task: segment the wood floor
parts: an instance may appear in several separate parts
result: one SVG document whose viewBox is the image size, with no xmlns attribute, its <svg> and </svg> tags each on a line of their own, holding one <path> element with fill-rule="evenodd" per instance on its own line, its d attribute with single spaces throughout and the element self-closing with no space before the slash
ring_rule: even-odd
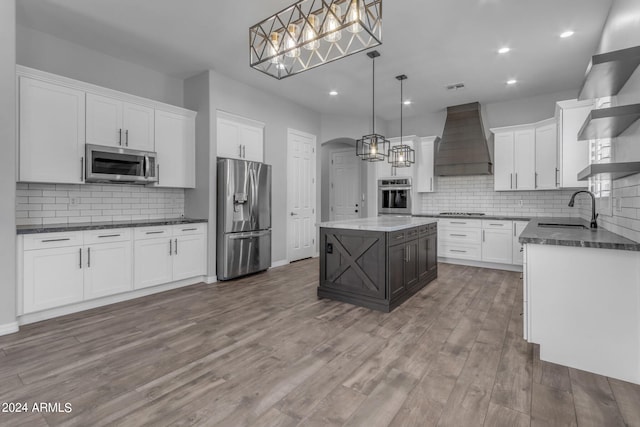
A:
<svg viewBox="0 0 640 427">
<path fill-rule="evenodd" d="M 219 286 L 198 285 L 23 327 L 18 334 L 0 337 L 0 402 L 45 402 L 72 403 L 71 413 L 0 413 L 0 426 L 196 425 L 247 426 L 537 426 L 640 426 L 640 386 L 539 361 L 535 347 L 522 340 L 521 291 L 519 273 L 440 264 L 438 278 L 389 315 L 316 297 L 318 260 L 307 260 Z"/>
</svg>

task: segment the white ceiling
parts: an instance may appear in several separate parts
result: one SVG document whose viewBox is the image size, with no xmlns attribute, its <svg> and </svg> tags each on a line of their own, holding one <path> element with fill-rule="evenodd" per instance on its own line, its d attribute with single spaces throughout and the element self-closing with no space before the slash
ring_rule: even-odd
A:
<svg viewBox="0 0 640 427">
<path fill-rule="evenodd" d="M 443 110 L 446 106 L 476 101 L 483 103 L 501 101 L 578 88 L 590 57 L 595 51 L 612 0 L 386 0 L 383 4 L 383 45 L 376 49 L 382 54 L 376 61 L 376 113 L 385 120 L 399 118 L 399 85 L 394 76 L 406 73 L 405 93 L 414 103 L 405 109 L 405 117 Z M 145 66 L 175 77 L 185 78 L 210 68 L 253 86 L 284 97 L 322 113 L 369 115 L 371 110 L 371 61 L 363 52 L 280 81 L 249 68 L 248 27 L 291 4 L 295 0 L 18 0 L 17 23 L 85 46 L 115 57 Z M 444 86 L 463 81 L 467 89 L 447 93 Z M 558 34 L 568 29 L 575 31 L 573 38 L 561 39 Z M 508 55 L 498 55 L 497 49 L 506 45 L 513 49 Z M 504 83 L 512 77 L 519 81 L 514 87 Z M 328 91 L 339 90 L 339 96 L 329 97 Z"/>
</svg>

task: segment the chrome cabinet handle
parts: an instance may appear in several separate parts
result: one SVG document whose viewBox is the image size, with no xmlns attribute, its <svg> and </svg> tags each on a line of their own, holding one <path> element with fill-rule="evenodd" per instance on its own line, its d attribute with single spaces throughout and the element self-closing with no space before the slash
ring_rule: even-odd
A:
<svg viewBox="0 0 640 427">
<path fill-rule="evenodd" d="M 451 224 L 460 224 L 465 225 L 468 223 L 464 222 L 458 222 L 452 221 Z"/>
<path fill-rule="evenodd" d="M 68 241 L 71 239 L 69 238 L 61 238 L 59 239 L 52 239 L 42 240 L 41 242 L 45 243 L 50 242 Z"/>
<path fill-rule="evenodd" d="M 242 158 L 242 146 L 240 143 L 239 148 L 239 157 Z"/>
<path fill-rule="evenodd" d="M 452 249 L 449 251 L 459 253 L 465 253 L 468 251 L 462 250 L 458 250 Z"/>
<path fill-rule="evenodd" d="M 91 257 L 90 246 L 87 250 L 88 255 L 87 256 L 88 260 L 87 261 L 87 267 L 90 268 Z"/>
<path fill-rule="evenodd" d="M 246 145 L 243 145 L 242 147 L 243 155 L 242 154 L 243 158 L 246 158 Z"/>
<path fill-rule="evenodd" d="M 515 223 L 513 223 L 513 234 L 515 238 L 516 236 L 516 228 L 517 228 Z"/>
<path fill-rule="evenodd" d="M 79 268 L 82 269 L 82 248 L 80 248 L 79 251 Z"/>
<path fill-rule="evenodd" d="M 513 175 L 514 174 L 510 173 L 510 188 L 513 189 Z"/>
<path fill-rule="evenodd" d="M 188 228 L 186 229 L 182 229 L 183 232 L 188 231 L 195 231 L 198 229 L 196 228 Z"/>
<path fill-rule="evenodd" d="M 291 211 L 290 216 L 296 216 L 299 214 L 292 212 Z"/>
<path fill-rule="evenodd" d="M 465 234 L 450 234 L 450 236 L 459 237 L 467 237 L 467 235 Z"/>
<path fill-rule="evenodd" d="M 172 241 L 170 238 L 169 243 L 170 244 L 169 247 L 170 247 L 169 254 L 171 256 L 173 255 L 172 250 Z"/>
<path fill-rule="evenodd" d="M 517 190 L 518 186 L 518 175 L 519 174 L 515 173 L 515 187 Z"/>
<path fill-rule="evenodd" d="M 490 226 L 504 226 L 504 224 L 502 224 L 490 223 Z"/>
<path fill-rule="evenodd" d="M 558 175 L 559 169 L 557 168 L 555 168 L 555 183 L 556 187 L 559 186 Z"/>
<path fill-rule="evenodd" d="M 98 238 L 103 238 L 118 237 L 121 235 L 119 234 L 111 234 L 109 235 L 99 235 Z M 148 232 L 147 234 L 149 234 Z"/>
<path fill-rule="evenodd" d="M 484 243 L 485 239 L 485 230 L 482 230 L 482 240 Z"/>
<path fill-rule="evenodd" d="M 538 186 L 538 182 L 537 184 L 538 178 L 538 174 L 537 171 L 534 175 L 534 188 L 537 188 Z"/>
<path fill-rule="evenodd" d="M 177 238 L 173 241 L 175 241 L 174 254 L 177 255 L 178 255 L 178 240 Z"/>
<path fill-rule="evenodd" d="M 85 156 L 81 157 L 81 181 L 84 181 L 84 171 L 85 167 L 84 162 L 84 157 Z"/>
<path fill-rule="evenodd" d="M 128 146 L 128 128 L 125 132 L 125 146 L 129 147 Z"/>
<path fill-rule="evenodd" d="M 165 232 L 163 231 L 149 231 L 144 234 L 150 235 L 155 234 L 162 234 Z"/>
<path fill-rule="evenodd" d="M 430 180 L 430 191 L 433 191 L 433 177 L 431 177 Z"/>
<path fill-rule="evenodd" d="M 158 163 L 157 168 L 157 184 L 160 184 L 160 166 Z"/>
<path fill-rule="evenodd" d="M 118 143 L 121 147 L 122 145 L 122 131 L 121 127 L 118 131 L 119 135 L 119 139 Z"/>
</svg>

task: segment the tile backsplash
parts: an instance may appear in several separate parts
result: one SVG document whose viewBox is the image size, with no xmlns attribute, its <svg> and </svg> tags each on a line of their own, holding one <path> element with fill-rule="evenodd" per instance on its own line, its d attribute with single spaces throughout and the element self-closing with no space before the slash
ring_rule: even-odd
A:
<svg viewBox="0 0 640 427">
<path fill-rule="evenodd" d="M 109 184 L 36 184 L 18 183 L 16 194 L 16 225 L 112 221 L 127 220 L 176 218 L 184 215 L 184 189 L 155 188 L 133 185 Z"/>
<path fill-rule="evenodd" d="M 478 175 L 473 176 L 435 177 L 436 193 L 418 193 L 416 202 L 420 212 L 427 214 L 443 212 L 479 212 L 491 215 L 498 215 L 532 217 L 543 216 L 570 217 L 581 217 L 581 211 L 580 207 L 572 208 L 567 206 L 573 190 L 510 191 L 500 192 L 494 191 L 494 175 Z"/>
</svg>

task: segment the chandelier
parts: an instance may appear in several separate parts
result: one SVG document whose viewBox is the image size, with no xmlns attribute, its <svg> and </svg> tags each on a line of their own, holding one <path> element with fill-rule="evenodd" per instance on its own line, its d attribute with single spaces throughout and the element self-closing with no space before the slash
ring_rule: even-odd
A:
<svg viewBox="0 0 640 427">
<path fill-rule="evenodd" d="M 381 44 L 382 40 L 382 0 L 301 0 L 283 10 L 251 27 L 249 31 L 250 55 L 250 66 L 278 79 L 285 78 Z"/>
<path fill-rule="evenodd" d="M 403 107 L 404 103 L 403 96 L 403 82 L 407 79 L 407 75 L 400 75 L 395 78 L 400 81 L 400 144 L 393 146 L 389 151 L 389 156 L 388 160 L 391 165 L 396 168 L 403 167 L 410 167 L 415 161 L 415 151 L 409 145 L 403 144 Z"/>
<path fill-rule="evenodd" d="M 364 136 L 360 139 L 356 141 L 356 154 L 364 160 L 372 162 L 378 161 L 382 161 L 387 157 L 390 144 L 390 141 L 383 136 L 375 133 L 375 58 L 380 56 L 379 52 L 375 51 L 371 51 L 366 54 L 372 59 L 373 75 L 373 89 L 372 112 L 372 133 Z"/>
</svg>

